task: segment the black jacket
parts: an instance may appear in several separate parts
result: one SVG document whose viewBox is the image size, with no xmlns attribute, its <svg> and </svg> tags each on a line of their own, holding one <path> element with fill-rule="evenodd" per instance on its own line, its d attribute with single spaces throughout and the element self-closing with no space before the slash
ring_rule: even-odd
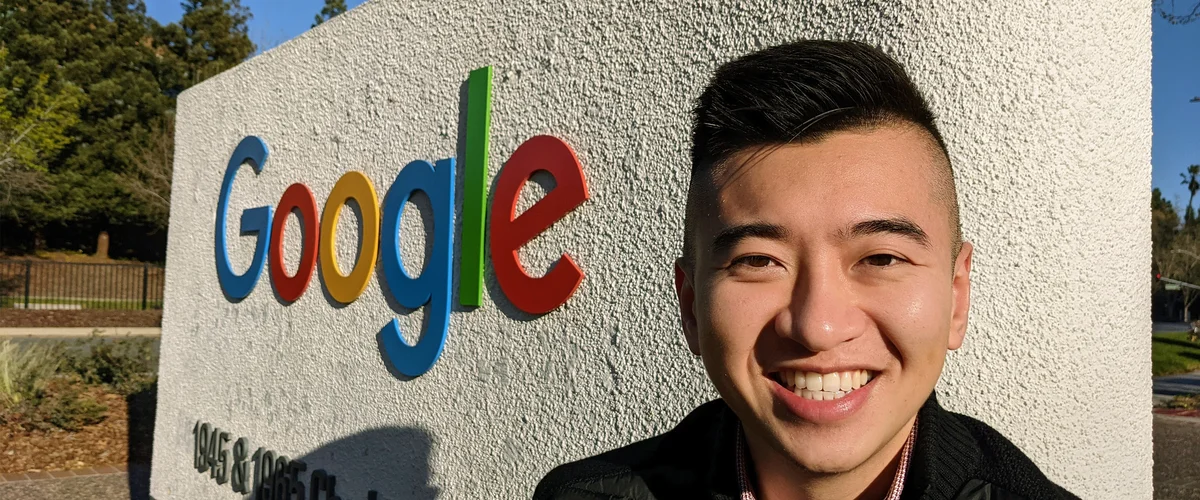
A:
<svg viewBox="0 0 1200 500">
<path fill-rule="evenodd" d="M 615 450 L 555 468 L 537 485 L 534 500 L 617 500 L 718 499 L 737 500 L 739 496 L 734 450 L 738 419 L 722 400 L 715 400 L 698 407 L 673 429 L 664 434 Z M 932 394 L 919 413 L 917 438 L 901 499 L 988 500 L 1030 500 L 1078 498 L 1052 482 L 1013 444 L 996 431 L 978 420 L 942 409 Z"/>
</svg>

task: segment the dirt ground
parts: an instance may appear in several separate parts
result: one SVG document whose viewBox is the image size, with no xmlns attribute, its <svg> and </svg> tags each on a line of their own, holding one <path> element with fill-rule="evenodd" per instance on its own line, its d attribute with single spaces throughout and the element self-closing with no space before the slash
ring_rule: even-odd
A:
<svg viewBox="0 0 1200 500">
<path fill-rule="evenodd" d="M 98 424 L 85 426 L 75 433 L 57 429 L 27 431 L 14 425 L 0 425 L 0 473 L 61 471 L 106 465 L 123 465 L 129 463 L 149 463 L 153 431 L 154 405 L 152 392 L 125 397 L 97 387 L 88 390 L 97 392 L 98 400 L 107 407 L 104 420 Z"/>
<path fill-rule="evenodd" d="M 161 327 L 162 310 L 129 310 L 107 309 L 61 310 L 29 310 L 2 308 L 0 312 L 0 328 L 22 327 L 26 328 L 34 327 Z"/>
</svg>

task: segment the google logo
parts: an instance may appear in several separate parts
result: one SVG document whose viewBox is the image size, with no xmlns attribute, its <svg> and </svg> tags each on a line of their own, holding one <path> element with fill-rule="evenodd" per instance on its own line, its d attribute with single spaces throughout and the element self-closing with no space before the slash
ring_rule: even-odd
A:
<svg viewBox="0 0 1200 500">
<path fill-rule="evenodd" d="M 283 193 L 276 207 L 264 206 L 243 210 L 240 216 L 240 233 L 257 235 L 250 267 L 240 275 L 234 271 L 229 257 L 226 231 L 233 180 L 243 163 L 250 165 L 256 175 L 261 174 L 270 156 L 267 144 L 257 136 L 247 136 L 236 147 L 225 170 L 217 205 L 214 245 L 218 281 L 229 301 L 238 302 L 252 293 L 266 265 L 278 297 L 287 305 L 303 296 L 318 264 L 328 296 L 345 305 L 355 301 L 365 290 L 378 262 L 395 301 L 412 310 L 426 305 L 428 328 L 411 347 L 403 339 L 396 318 L 382 328 L 384 355 L 401 374 L 415 378 L 429 370 L 440 357 L 448 333 L 454 244 L 455 158 L 431 162 L 415 160 L 401 168 L 381 204 L 371 180 L 360 171 L 348 171 L 335 183 L 319 213 L 313 191 L 303 183 L 292 183 Z M 566 253 L 544 277 L 534 277 L 525 272 L 516 251 L 588 199 L 587 185 L 578 158 L 568 144 L 553 136 L 539 135 L 526 140 L 512 154 L 495 180 L 493 203 L 487 211 L 487 173 L 491 107 L 491 66 L 471 71 L 468 81 L 467 133 L 464 175 L 459 302 L 477 308 L 482 302 L 485 232 L 485 215 L 490 232 L 489 250 L 495 275 L 504 294 L 518 309 L 535 314 L 548 313 L 567 301 L 583 279 L 583 272 Z M 401 256 L 401 214 L 412 193 L 425 192 L 432 206 L 433 224 L 430 256 L 417 278 L 408 273 Z M 348 274 L 342 274 L 334 251 L 336 228 L 341 209 L 353 199 L 361 211 L 358 259 Z M 539 170 L 553 175 L 557 187 L 517 217 L 516 202 L 522 186 Z M 289 276 L 284 267 L 282 241 L 287 216 L 296 215 L 304 233 L 297 272 Z"/>
</svg>

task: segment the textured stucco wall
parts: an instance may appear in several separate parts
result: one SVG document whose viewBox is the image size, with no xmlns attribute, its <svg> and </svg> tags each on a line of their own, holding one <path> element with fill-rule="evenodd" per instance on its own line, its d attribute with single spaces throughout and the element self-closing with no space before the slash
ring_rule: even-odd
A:
<svg viewBox="0 0 1200 500">
<path fill-rule="evenodd" d="M 384 498 L 420 497 L 437 489 L 445 498 L 519 498 L 552 466 L 662 431 L 713 392 L 679 335 L 670 276 L 681 233 L 691 101 L 718 63 L 750 50 L 800 37 L 855 38 L 878 44 L 905 62 L 935 105 L 957 169 L 966 236 L 977 244 L 972 312 L 966 346 L 952 355 L 939 389 L 950 408 L 979 416 L 1005 432 L 1053 478 L 1086 498 L 1146 499 L 1151 491 L 1149 308 L 1150 11 L 1145 1 L 750 1 L 695 5 L 690 2 L 506 2 L 374 0 L 186 92 L 180 97 L 152 493 L 158 499 L 234 498 L 235 494 L 191 469 L 192 426 L 198 418 L 337 475 L 340 496 L 358 499 L 376 487 Z M 213 258 L 214 213 L 225 162 L 243 135 L 259 135 L 272 149 L 264 174 L 239 173 L 233 192 L 229 238 L 236 269 L 247 267 L 254 240 L 235 235 L 240 209 L 275 203 L 289 183 L 305 182 L 322 203 L 337 178 L 347 170 L 364 170 L 382 194 L 401 167 L 412 160 L 449 158 L 460 148 L 460 91 L 470 69 L 494 65 L 491 176 L 522 140 L 545 132 L 565 139 L 581 157 L 592 198 L 521 252 L 528 269 L 543 270 L 565 249 L 587 274 L 577 294 L 561 309 L 537 318 L 515 312 L 489 276 L 482 308 L 454 308 L 447 348 L 434 370 L 414 380 L 397 380 L 382 366 L 376 334 L 395 315 L 374 277 L 362 299 L 344 308 L 331 307 L 316 279 L 299 302 L 284 308 L 272 295 L 266 273 L 249 299 L 232 305 L 220 293 Z M 419 210 L 405 210 L 406 257 L 421 261 Z M 342 260 L 353 259 L 354 217 L 343 214 L 340 235 Z M 300 244 L 294 218 L 284 245 L 294 270 Z M 399 317 L 406 333 L 421 327 L 421 311 Z M 526 207 L 541 188 L 530 184 Z"/>
</svg>

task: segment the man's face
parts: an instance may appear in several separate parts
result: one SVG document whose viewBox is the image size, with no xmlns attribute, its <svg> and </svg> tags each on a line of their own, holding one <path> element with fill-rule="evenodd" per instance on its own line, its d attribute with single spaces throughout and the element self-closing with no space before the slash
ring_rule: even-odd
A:
<svg viewBox="0 0 1200 500">
<path fill-rule="evenodd" d="M 753 158 L 751 151 L 734 158 L 730 167 L 714 174 L 708 204 L 695 221 L 695 262 L 676 265 L 676 285 L 686 337 L 692 351 L 700 355 L 717 390 L 740 417 L 751 445 L 765 445 L 779 456 L 816 473 L 845 473 L 900 447 L 915 414 L 931 392 L 941 372 L 947 350 L 960 347 L 965 330 L 969 295 L 970 244 L 952 261 L 953 234 L 948 209 L 950 193 L 937 187 L 946 162 L 926 132 L 914 126 L 891 125 L 833 133 L 817 143 L 787 145 Z"/>
</svg>

